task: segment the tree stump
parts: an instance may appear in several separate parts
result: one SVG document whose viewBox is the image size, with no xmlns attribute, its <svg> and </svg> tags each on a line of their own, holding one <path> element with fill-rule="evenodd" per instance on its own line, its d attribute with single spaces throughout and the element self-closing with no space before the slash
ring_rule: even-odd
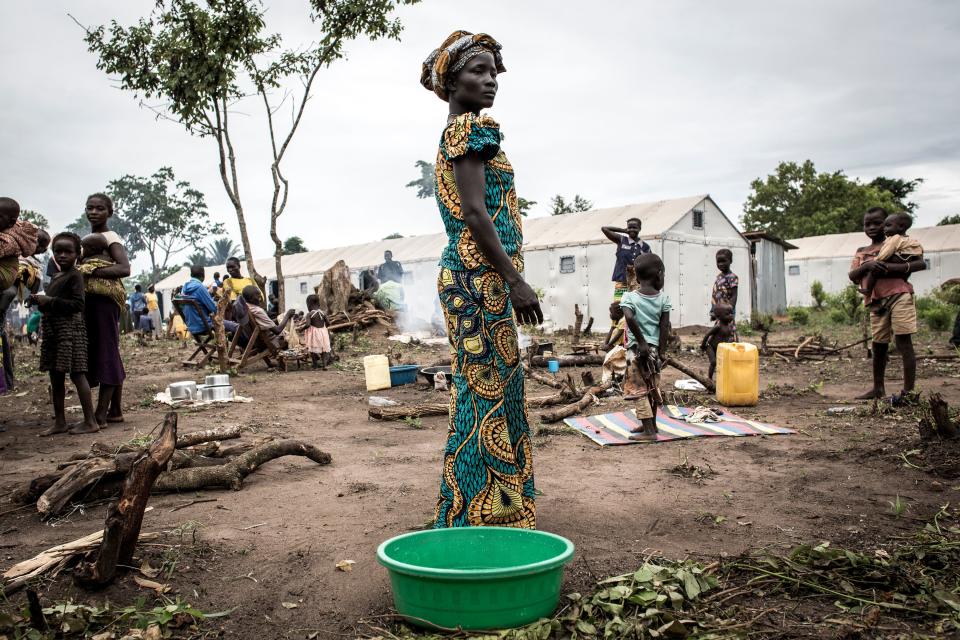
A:
<svg viewBox="0 0 960 640">
<path fill-rule="evenodd" d="M 579 344 L 584 316 L 580 309 L 579 304 L 575 304 L 574 310 L 575 320 L 573 328 L 572 343 L 575 345 Z"/>
<path fill-rule="evenodd" d="M 957 428 L 950 419 L 949 412 L 949 406 L 939 393 L 931 393 L 929 399 L 929 405 L 932 417 L 936 427 L 937 434 L 944 439 L 953 439 L 958 436 L 958 432 Z"/>
<path fill-rule="evenodd" d="M 228 295 L 221 295 L 217 305 L 216 311 L 213 315 L 213 325 L 219 368 L 219 373 L 224 374 L 228 371 L 227 347 L 226 336 L 223 322 L 229 300 Z"/>
<path fill-rule="evenodd" d="M 82 564 L 75 573 L 75 581 L 82 586 L 90 588 L 103 587 L 113 581 L 118 565 L 130 565 L 140 533 L 144 512 L 154 483 L 175 451 L 176 443 L 177 416 L 176 412 L 167 412 L 160 434 L 149 449 L 135 460 L 123 483 L 119 500 L 108 507 L 103 537 L 95 562 Z"/>
</svg>

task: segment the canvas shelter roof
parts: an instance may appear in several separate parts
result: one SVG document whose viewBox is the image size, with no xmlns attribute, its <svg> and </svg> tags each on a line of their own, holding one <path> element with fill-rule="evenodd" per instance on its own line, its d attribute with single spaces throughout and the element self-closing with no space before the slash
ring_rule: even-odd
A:
<svg viewBox="0 0 960 640">
<path fill-rule="evenodd" d="M 786 260 L 791 261 L 818 258 L 852 257 L 857 249 L 870 243 L 862 232 L 825 235 L 794 239 L 787 241 L 797 247 L 786 255 Z M 926 253 L 960 250 L 960 224 L 911 229 L 908 234 L 920 242 Z"/>
<path fill-rule="evenodd" d="M 641 238 L 649 239 L 657 238 L 667 231 L 690 210 L 709 196 L 697 195 L 687 197 L 599 209 L 573 214 L 524 219 L 524 251 L 554 247 L 609 242 L 600 230 L 604 226 L 623 226 L 628 218 L 640 218 L 642 226 Z M 395 239 L 374 241 L 366 243 L 306 252 L 283 257 L 283 269 L 285 278 L 325 272 L 340 259 L 352 269 L 371 267 L 382 263 L 384 251 L 392 251 L 396 259 L 403 263 L 438 259 L 447 243 L 445 232 Z M 184 284 L 189 278 L 189 270 L 185 267 L 157 283 L 157 289 L 168 290 Z M 256 270 L 267 279 L 275 279 L 274 258 L 255 259 Z M 225 266 L 206 268 L 208 280 L 215 270 L 225 275 Z M 241 270 L 246 274 L 246 267 L 244 263 Z"/>
</svg>

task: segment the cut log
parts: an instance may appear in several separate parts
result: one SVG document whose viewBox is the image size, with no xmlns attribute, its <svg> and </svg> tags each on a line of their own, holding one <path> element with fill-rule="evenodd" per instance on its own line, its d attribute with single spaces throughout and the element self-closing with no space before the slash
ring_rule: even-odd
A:
<svg viewBox="0 0 960 640">
<path fill-rule="evenodd" d="M 561 382 L 550 376 L 545 375 L 535 371 L 525 364 L 524 365 L 525 373 L 532 379 L 544 385 L 557 389 L 561 389 L 563 386 Z"/>
<path fill-rule="evenodd" d="M 94 458 L 82 461 L 71 467 L 52 485 L 38 498 L 36 503 L 37 509 L 43 518 L 48 518 L 59 513 L 71 498 L 76 494 L 99 480 L 116 469 L 114 460 L 105 458 Z"/>
<path fill-rule="evenodd" d="M 123 484 L 119 500 L 109 506 L 99 553 L 95 561 L 80 565 L 75 574 L 76 583 L 89 587 L 102 587 L 112 582 L 118 565 L 130 565 L 140 534 L 144 512 L 154 483 L 174 453 L 177 441 L 177 412 L 167 412 L 160 433 L 149 449 L 135 461 Z"/>
<path fill-rule="evenodd" d="M 587 323 L 583 329 L 582 334 L 583 335 L 588 337 L 592 335 L 592 329 L 594 322 L 594 318 L 589 316 Z"/>
<path fill-rule="evenodd" d="M 600 385 L 590 388 L 583 396 L 580 400 L 552 411 L 541 413 L 540 418 L 543 423 L 550 423 L 557 422 L 565 418 L 582 413 L 585 409 L 596 401 L 598 396 L 613 386 L 613 382 L 609 381 Z"/>
<path fill-rule="evenodd" d="M 279 440 L 262 445 L 221 466 L 181 469 L 160 474 L 153 486 L 155 491 L 189 491 L 205 488 L 222 487 L 237 490 L 241 488 L 244 478 L 264 463 L 279 457 L 290 455 L 304 456 L 321 465 L 331 464 L 331 456 L 315 447 L 297 440 Z"/>
<path fill-rule="evenodd" d="M 573 355 L 566 355 L 554 356 L 550 359 L 556 359 L 561 367 L 568 366 L 595 366 L 602 365 L 606 354 L 575 354 Z M 533 366 L 540 367 L 546 367 L 548 359 L 543 356 L 535 356 L 532 360 Z"/>
<path fill-rule="evenodd" d="M 429 416 L 440 416 L 449 414 L 449 402 L 430 402 L 409 406 L 400 406 L 370 407 L 368 410 L 368 416 L 373 419 L 385 421 L 399 421 L 411 418 L 417 418 Z"/>
<path fill-rule="evenodd" d="M 33 479 L 29 483 L 14 491 L 11 495 L 11 501 L 17 504 L 34 504 L 39 498 L 44 493 L 64 475 L 63 473 L 53 473 L 39 476 Z"/>
<path fill-rule="evenodd" d="M 694 370 L 688 366 L 669 356 L 664 359 L 664 363 L 671 366 L 699 382 L 710 392 L 714 392 L 716 389 L 714 382 L 708 377 Z"/>
<path fill-rule="evenodd" d="M 181 449 L 203 443 L 218 440 L 234 439 L 241 437 L 241 427 L 238 425 L 225 426 L 184 434 L 177 437 L 176 444 L 176 449 Z"/>
<path fill-rule="evenodd" d="M 957 437 L 958 433 L 957 427 L 952 422 L 949 415 L 949 406 L 939 393 L 931 393 L 929 399 L 929 406 L 932 417 L 936 427 L 937 434 L 944 439 L 953 439 Z"/>
</svg>

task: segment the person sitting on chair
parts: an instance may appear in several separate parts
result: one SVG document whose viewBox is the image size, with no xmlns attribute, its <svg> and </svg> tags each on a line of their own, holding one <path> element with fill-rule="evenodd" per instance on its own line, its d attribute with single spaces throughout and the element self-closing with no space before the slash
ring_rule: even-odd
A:
<svg viewBox="0 0 960 640">
<path fill-rule="evenodd" d="M 252 325 L 259 328 L 263 339 L 269 346 L 271 350 L 282 350 L 286 348 L 286 342 L 283 336 L 284 329 L 295 313 L 295 309 L 288 309 L 279 324 L 270 319 L 266 312 L 262 307 L 262 295 L 258 287 L 254 285 L 248 285 L 242 291 L 242 297 L 246 305 L 246 310 Z M 281 370 L 283 364 L 281 359 Z"/>
<path fill-rule="evenodd" d="M 200 265 L 194 265 L 190 268 L 191 278 L 182 288 L 181 297 L 192 299 L 197 305 L 184 305 L 183 312 L 188 331 L 195 336 L 211 331 L 213 327 L 213 314 L 216 313 L 217 306 L 209 292 L 203 283 L 205 276 L 205 268 Z M 224 319 L 224 328 L 227 334 L 231 334 L 235 332 L 238 326 L 236 322 Z M 199 314 L 203 312 L 204 318 Z"/>
</svg>

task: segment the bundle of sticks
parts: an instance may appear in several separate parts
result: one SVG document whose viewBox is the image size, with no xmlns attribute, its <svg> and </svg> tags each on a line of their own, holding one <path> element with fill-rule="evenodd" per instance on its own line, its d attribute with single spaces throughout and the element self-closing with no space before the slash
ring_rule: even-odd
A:
<svg viewBox="0 0 960 640">
<path fill-rule="evenodd" d="M 794 345 L 784 344 L 766 344 L 761 346 L 761 354 L 766 355 L 773 355 L 787 361 L 814 360 L 824 360 L 828 356 L 836 356 L 849 349 L 867 342 L 870 338 L 865 338 L 849 344 L 841 346 L 835 343 L 830 343 L 818 334 L 813 336 L 802 337 L 799 343 Z"/>
<path fill-rule="evenodd" d="M 332 332 L 351 330 L 356 327 L 363 328 L 378 324 L 389 330 L 393 327 L 393 318 L 392 313 L 375 308 L 369 301 L 365 301 L 348 312 L 336 313 L 328 318 L 328 330 Z"/>
</svg>

